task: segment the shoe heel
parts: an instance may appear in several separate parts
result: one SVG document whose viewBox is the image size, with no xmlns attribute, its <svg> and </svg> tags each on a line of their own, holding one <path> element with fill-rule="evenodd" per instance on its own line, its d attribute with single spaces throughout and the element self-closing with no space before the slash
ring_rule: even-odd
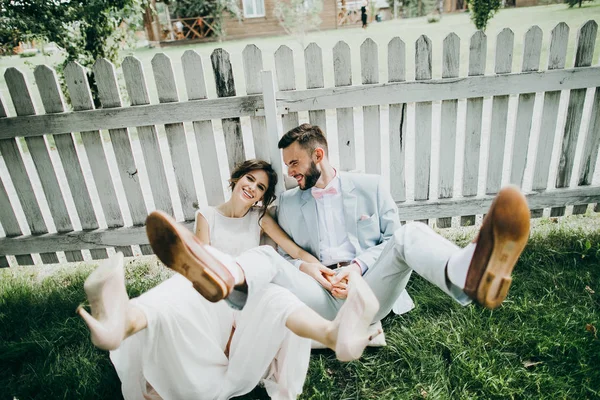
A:
<svg viewBox="0 0 600 400">
<path fill-rule="evenodd" d="M 492 309 L 497 308 L 505 300 L 512 282 L 512 278 L 510 276 L 497 278 L 493 272 L 487 272 L 482 279 L 478 292 L 479 293 L 478 302 L 487 308 Z M 500 280 L 495 285 L 494 284 L 496 280 Z M 497 286 L 494 289 L 493 286 Z"/>
</svg>

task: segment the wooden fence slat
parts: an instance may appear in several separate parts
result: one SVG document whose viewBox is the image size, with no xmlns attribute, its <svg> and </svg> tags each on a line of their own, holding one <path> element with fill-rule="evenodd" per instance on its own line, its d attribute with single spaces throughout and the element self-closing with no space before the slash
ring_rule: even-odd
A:
<svg viewBox="0 0 600 400">
<path fill-rule="evenodd" d="M 223 189 L 217 153 L 212 121 L 208 120 L 206 121 L 194 121 L 193 126 L 203 178 L 208 204 L 214 206 L 221 204 L 224 200 Z M 204 75 L 204 70 L 201 58 L 199 54 L 192 50 L 187 50 L 182 57 L 182 63 L 187 91 L 188 99 L 193 100 L 203 99 L 207 97 L 206 86 Z"/>
<path fill-rule="evenodd" d="M 46 198 L 50 212 L 55 224 L 56 229 L 60 232 L 72 231 L 72 226 L 54 168 L 48 150 L 44 136 L 38 136 L 25 138 L 26 143 L 40 180 L 44 194 Z M 14 102 L 16 113 L 20 116 L 33 115 L 37 114 L 32 101 L 24 75 L 16 69 L 11 68 L 5 76 L 7 79 L 7 85 L 12 98 L 20 97 L 21 101 Z M 44 263 L 58 263 L 58 258 L 55 252 L 54 253 L 40 254 L 41 258 Z"/>
<path fill-rule="evenodd" d="M 194 204 L 197 203 L 197 197 L 193 177 L 185 129 L 183 123 L 175 123 L 171 124 L 165 124 L 165 129 L 171 157 L 176 179 L 180 200 L 185 220 L 193 220 L 195 217 L 195 211 Z M 170 58 L 166 55 L 162 53 L 158 53 L 153 58 L 151 62 L 159 99 L 160 103 L 179 102 L 179 97 Z"/>
<path fill-rule="evenodd" d="M 438 198 L 451 198 L 454 194 L 454 179 L 455 159 L 456 133 L 458 100 L 444 100 L 441 105 L 440 157 L 439 166 Z M 453 78 L 458 77 L 460 62 L 460 39 L 455 33 L 451 33 L 444 39 L 443 46 L 443 53 L 442 78 Z M 446 218 L 441 218 L 436 221 L 436 225 L 441 228 L 446 228 L 451 227 L 451 217 Z"/>
<path fill-rule="evenodd" d="M 4 229 L 6 237 L 12 237 L 21 236 L 22 232 L 19 225 L 12 206 L 10 202 L 2 179 L 0 179 L 0 221 Z M 33 258 L 28 254 L 23 254 L 16 258 L 18 265 L 33 265 L 34 263 Z M 3 254 L 0 258 L 3 258 L 7 261 L 2 260 L 7 266 L 9 262 Z"/>
<path fill-rule="evenodd" d="M 277 121 L 277 114 L 275 85 L 272 72 L 270 71 L 261 71 L 261 80 L 263 88 L 265 107 L 265 117 L 267 129 L 267 147 L 270 153 L 269 160 L 270 158 L 274 170 L 278 173 L 279 177 L 276 188 L 276 196 L 279 196 L 285 189 L 285 177 L 284 179 L 282 160 L 279 149 L 277 145 L 280 137 Z"/>
<path fill-rule="evenodd" d="M 61 161 L 71 192 L 71 196 L 76 206 L 76 208 L 87 200 L 89 204 L 83 205 L 89 207 L 89 211 L 95 222 L 95 217 L 87 189 L 84 182 L 78 157 L 75 153 L 74 143 L 70 133 L 54 135 L 53 139 Z M 34 73 L 35 80 L 38 87 L 44 109 L 46 113 L 63 113 L 65 108 L 62 95 L 57 82 L 55 71 L 45 65 L 40 65 L 35 68 Z M 72 231 L 73 227 L 65 205 L 64 200 L 62 197 L 55 202 L 60 203 L 60 207 L 64 207 L 64 212 L 67 213 L 63 219 L 53 218 L 58 232 L 63 232 Z M 66 251 L 65 255 L 67 262 L 76 262 L 85 260 L 81 251 Z M 70 179 L 72 175 L 76 175 L 78 171 L 84 186 L 78 186 L 74 192 Z M 63 153 L 68 152 L 72 149 L 74 156 L 70 163 L 65 163 Z M 48 202 L 51 208 L 54 201 L 48 199 Z M 87 221 L 80 221 L 83 229 Z M 54 176 L 46 179 L 55 180 L 57 176 L 53 175 Z M 58 181 L 50 185 L 58 187 Z M 97 223 L 91 228 L 94 229 L 98 227 Z"/>
<path fill-rule="evenodd" d="M 463 181 L 462 196 L 475 196 L 477 192 L 479 169 L 479 162 L 481 138 L 482 120 L 483 98 L 469 98 L 467 102 L 464 159 Z M 484 75 L 487 51 L 487 40 L 486 35 L 482 32 L 478 30 L 471 38 L 469 50 L 469 68 L 468 75 L 473 76 Z M 461 217 L 461 225 L 474 225 L 475 221 L 475 215 Z"/>
<path fill-rule="evenodd" d="M 533 111 L 535 100 L 535 93 L 524 93 L 519 95 L 515 134 L 513 146 L 510 183 L 522 186 L 525 169 L 527 162 L 527 157 L 531 128 L 533 117 Z M 542 30 L 537 26 L 533 26 L 526 32 L 525 39 L 522 67 L 522 72 L 527 72 L 536 71 L 539 69 L 542 41 Z"/>
<path fill-rule="evenodd" d="M 486 194 L 495 194 L 500 190 L 501 186 L 507 125 L 509 96 L 505 95 L 503 96 L 494 96 L 492 102 L 492 117 L 488 157 L 488 165 L 486 181 Z M 495 74 L 506 74 L 511 72 L 512 67 L 514 44 L 514 34 L 511 29 L 505 28 L 497 37 L 495 64 Z"/>
<path fill-rule="evenodd" d="M 582 117 L 586 93 L 586 89 L 571 90 L 570 94 L 565 127 L 564 129 L 558 171 L 555 184 L 556 188 L 568 187 L 569 185 L 574 165 L 574 160 Z M 591 65 L 594 51 L 598 25 L 595 21 L 590 20 L 581 27 L 578 33 L 576 48 L 576 53 L 574 67 L 586 67 Z M 557 216 L 564 215 L 564 207 L 551 210 L 551 216 Z M 578 214 L 584 212 L 587 206 L 574 206 L 573 214 Z"/>
<path fill-rule="evenodd" d="M 381 137 L 380 114 L 380 107 L 376 105 L 374 106 L 363 106 L 363 113 L 364 148 L 365 154 L 365 172 L 375 174 L 381 174 Z M 362 85 L 379 83 L 378 45 L 372 39 L 368 38 L 361 44 L 360 50 Z"/>
<path fill-rule="evenodd" d="M 415 105 L 415 147 L 414 200 L 425 200 L 429 199 L 429 188 L 431 177 L 430 165 L 431 163 L 431 141 L 432 119 L 432 102 L 420 102 Z M 431 79 L 432 75 L 432 46 L 431 41 L 427 36 L 423 35 L 417 39 L 415 46 L 415 79 L 418 81 Z M 421 221 L 427 223 L 427 219 Z"/>
<path fill-rule="evenodd" d="M 585 143 L 583 147 L 583 154 L 580 163 L 578 185 L 581 186 L 586 186 L 591 185 L 600 144 L 600 88 L 596 88 L 595 91 L 588 131 Z"/>
<path fill-rule="evenodd" d="M 109 132 L 119 171 L 122 183 L 131 215 L 133 225 L 144 225 L 148 213 L 139 181 L 138 170 L 133 154 L 128 129 L 111 129 Z M 118 108 L 122 107 L 122 103 L 120 94 L 117 83 L 114 65 L 105 59 L 98 59 L 94 65 L 94 71 L 96 78 L 100 100 L 104 108 Z"/>
<path fill-rule="evenodd" d="M 128 128 L 121 128 L 117 129 L 109 129 L 109 134 L 118 169 L 119 174 L 132 220 L 132 225 L 143 225 L 148 213 L 139 181 L 138 168 L 135 162 L 131 145 Z M 122 103 L 116 77 L 114 65 L 105 59 L 98 59 L 95 63 L 93 68 L 96 80 L 100 100 L 104 109 L 117 108 L 122 108 Z M 131 247 L 120 247 L 115 250 L 120 251 L 126 256 L 133 257 L 133 251 Z"/>
<path fill-rule="evenodd" d="M 540 131 L 537 147 L 536 160 L 532 185 L 532 190 L 546 190 L 548 186 L 548 180 L 555 133 L 558 115 L 561 91 L 545 91 Z M 569 33 L 569 27 L 562 21 L 552 30 L 550 44 L 547 70 L 563 69 L 565 65 Z M 540 217 L 544 214 L 542 209 L 535 209 L 531 211 L 532 217 Z"/>
<path fill-rule="evenodd" d="M 22 156 L 15 139 L 0 140 L 0 152 L 4 159 L 15 188 L 29 227 L 33 234 L 44 234 L 48 232 L 40 207 L 34 193 L 33 187 L 25 166 Z M 8 68 L 4 75 L 17 114 L 34 114 L 35 110 L 22 74 L 15 68 Z M 43 263 L 54 263 L 59 261 L 55 253 L 40 253 Z M 26 266 L 30 258 L 24 258 L 21 260 L 17 259 L 18 263 L 24 262 Z"/>
<path fill-rule="evenodd" d="M 277 50 L 274 55 L 276 71 L 277 81 L 279 91 L 288 91 L 296 89 L 294 62 L 293 51 L 288 46 L 282 45 Z M 298 112 L 291 112 L 282 115 L 282 123 L 283 131 L 287 132 L 299 125 Z"/>
<path fill-rule="evenodd" d="M 122 227 L 124 224 L 120 208 L 117 200 L 113 181 L 109 170 L 101 135 L 99 131 L 89 131 L 80 133 L 88 159 L 96 187 L 99 189 L 98 193 L 104 216 L 108 227 Z M 94 109 L 90 90 L 86 74 L 82 66 L 75 62 L 69 62 L 65 68 L 65 77 L 74 111 L 89 110 Z M 90 251 L 92 258 L 95 259 L 107 258 L 107 253 L 105 249 L 95 249 Z"/>
<path fill-rule="evenodd" d="M 249 44 L 243 50 L 242 55 L 244 74 L 246 85 L 246 92 L 248 95 L 257 94 L 262 94 L 263 90 L 261 83 L 262 82 L 261 73 L 263 67 L 262 52 L 255 44 Z M 254 147 L 256 158 L 268 161 L 270 160 L 270 154 L 267 142 L 267 130 L 265 116 L 251 116 L 250 119 L 253 137 Z"/>
<path fill-rule="evenodd" d="M 211 55 L 211 61 L 215 79 L 216 89 L 218 97 L 232 97 L 236 96 L 236 92 L 233 73 L 229 55 L 224 49 L 218 48 L 213 51 Z M 234 167 L 245 160 L 245 154 L 240 119 L 238 118 L 223 118 L 222 123 L 230 170 L 233 170 Z"/>
<path fill-rule="evenodd" d="M 354 170 L 356 167 L 356 154 L 355 150 L 356 144 L 355 140 L 354 127 L 353 109 L 349 107 L 345 108 L 336 108 L 337 120 L 337 127 L 340 167 L 342 171 Z M 344 41 L 340 41 L 333 47 L 333 56 L 334 82 L 336 87 L 352 85 L 352 80 L 350 47 Z"/>
<path fill-rule="evenodd" d="M 173 208 L 166 176 L 164 163 L 160 148 L 157 130 L 154 125 L 136 127 L 138 136 L 143 155 L 155 207 L 166 212 L 173 216 Z M 149 104 L 150 102 L 145 75 L 141 62 L 136 58 L 132 56 L 128 56 L 123 61 L 122 66 L 128 94 L 132 107 Z M 149 251 L 143 248 L 142 253 Z"/>
<path fill-rule="evenodd" d="M 390 175 L 391 179 L 390 186 L 392 197 L 397 202 L 402 202 L 406 201 L 405 171 L 406 135 L 407 117 L 407 106 L 405 102 L 401 104 L 390 104 L 389 109 L 389 131 L 390 165 Z M 400 38 L 394 37 L 388 44 L 388 82 L 404 82 L 406 78 L 405 44 Z"/>
<path fill-rule="evenodd" d="M 323 66 L 322 49 L 315 43 L 310 43 L 304 51 L 305 64 L 306 84 L 307 89 L 324 88 Z M 311 110 L 309 113 L 309 120 L 312 125 L 316 125 L 321 128 L 325 135 L 327 134 L 326 114 L 326 110 Z"/>
</svg>

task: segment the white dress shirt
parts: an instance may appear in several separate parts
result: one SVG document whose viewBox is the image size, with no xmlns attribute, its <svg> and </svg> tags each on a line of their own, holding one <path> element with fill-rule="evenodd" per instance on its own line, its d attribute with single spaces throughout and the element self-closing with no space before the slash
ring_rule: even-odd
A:
<svg viewBox="0 0 600 400">
<path fill-rule="evenodd" d="M 321 198 L 315 198 L 319 228 L 320 248 L 320 252 L 319 257 L 323 265 L 331 265 L 340 262 L 353 260 L 355 256 L 355 250 L 349 240 L 346 229 L 340 178 L 336 175 L 324 189 L 312 188 L 312 192 L 334 188 L 337 193 L 333 194 L 325 193 Z"/>
</svg>

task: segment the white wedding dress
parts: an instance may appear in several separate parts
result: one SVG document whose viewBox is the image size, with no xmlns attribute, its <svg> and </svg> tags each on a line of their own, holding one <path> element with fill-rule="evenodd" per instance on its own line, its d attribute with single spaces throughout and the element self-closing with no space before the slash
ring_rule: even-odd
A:
<svg viewBox="0 0 600 400">
<path fill-rule="evenodd" d="M 261 381 L 272 399 L 295 399 L 301 392 L 308 368 L 310 353 L 310 340 L 298 337 L 285 327 L 285 322 L 290 314 L 303 304 L 287 290 L 270 283 L 265 289 L 248 297 L 248 301 L 242 311 L 234 311 L 223 301 L 211 303 L 204 299 L 183 276 L 177 274 L 133 300 L 146 314 L 148 327 L 125 340 L 117 350 L 110 352 L 110 357 L 122 383 L 122 392 L 125 399 L 226 399 L 248 393 Z M 252 208 L 244 218 L 227 218 L 211 207 L 206 207 L 200 211 L 209 224 L 211 245 L 235 257 L 244 251 L 258 246 L 260 241 L 259 210 Z M 233 326 L 235 327 L 228 358 L 223 354 Z"/>
</svg>

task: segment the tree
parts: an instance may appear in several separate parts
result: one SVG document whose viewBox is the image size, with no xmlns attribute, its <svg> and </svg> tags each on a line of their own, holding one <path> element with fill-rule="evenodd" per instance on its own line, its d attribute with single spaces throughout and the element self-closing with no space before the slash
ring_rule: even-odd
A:
<svg viewBox="0 0 600 400">
<path fill-rule="evenodd" d="M 105 58 L 114 63 L 117 61 L 118 53 L 121 43 L 129 31 L 127 27 L 139 22 L 146 4 L 145 0 L 0 0 L 0 43 L 5 53 L 9 53 L 22 41 L 37 39 L 53 42 L 66 52 L 64 63 L 56 67 L 64 87 L 61 70 L 68 61 L 77 61 L 85 67 L 91 67 L 97 58 Z M 90 83 L 94 92 L 93 76 L 89 73 Z"/>
<path fill-rule="evenodd" d="M 471 14 L 471 18 L 475 25 L 477 29 L 485 31 L 488 22 L 498 10 L 501 4 L 501 0 L 468 0 L 469 9 Z"/>
<path fill-rule="evenodd" d="M 323 0 L 286 0 L 284 1 L 278 1 L 274 9 L 274 15 L 288 35 L 294 36 L 300 43 L 305 48 L 305 39 L 306 33 L 310 30 L 317 29 L 321 22 L 320 15 L 323 9 Z"/>
</svg>

